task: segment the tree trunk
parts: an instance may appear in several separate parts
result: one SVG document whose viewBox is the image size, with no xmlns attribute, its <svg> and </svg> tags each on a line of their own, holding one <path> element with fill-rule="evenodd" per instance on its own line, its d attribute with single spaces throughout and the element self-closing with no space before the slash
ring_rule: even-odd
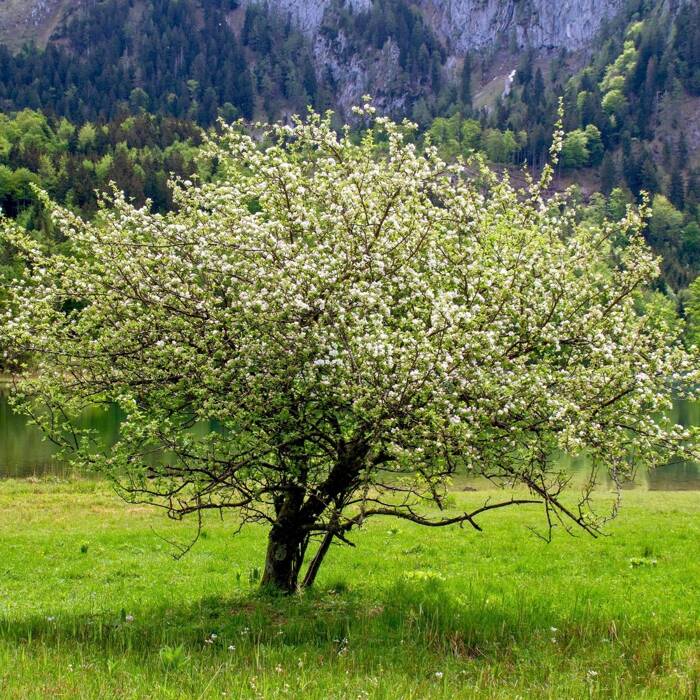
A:
<svg viewBox="0 0 700 700">
<path fill-rule="evenodd" d="M 277 519 L 270 531 L 264 571 L 261 582 L 261 588 L 274 588 L 290 594 L 297 590 L 299 576 L 309 540 L 309 529 L 319 519 L 330 504 L 338 505 L 345 493 L 353 487 L 365 461 L 369 448 L 365 441 L 356 441 L 349 445 L 345 445 L 336 463 L 330 471 L 326 480 L 308 492 L 305 486 L 290 488 L 274 503 Z M 333 534 L 329 532 L 316 555 L 307 574 L 305 585 L 312 584 L 333 538 Z M 303 461 L 298 473 L 306 473 Z"/>
<path fill-rule="evenodd" d="M 297 589 L 298 579 L 305 553 L 308 539 L 305 533 L 293 527 L 283 525 L 278 523 L 273 526 L 269 534 L 265 566 L 261 582 L 261 588 L 274 588 L 286 593 L 294 593 Z"/>
<path fill-rule="evenodd" d="M 334 532 L 327 532 L 323 539 L 315 556 L 311 562 L 306 573 L 303 584 L 303 588 L 311 587 L 314 583 L 322 562 L 330 547 L 334 536 Z"/>
</svg>

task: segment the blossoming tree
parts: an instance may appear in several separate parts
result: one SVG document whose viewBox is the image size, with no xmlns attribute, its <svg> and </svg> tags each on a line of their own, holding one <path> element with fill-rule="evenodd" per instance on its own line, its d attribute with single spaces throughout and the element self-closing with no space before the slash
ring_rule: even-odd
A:
<svg viewBox="0 0 700 700">
<path fill-rule="evenodd" d="M 480 513 L 523 504 L 541 504 L 548 525 L 578 526 L 595 535 L 602 523 L 590 499 L 598 468 L 607 470 L 617 484 L 639 467 L 693 448 L 694 435 L 661 419 L 672 392 L 698 377 L 672 326 L 638 315 L 634 298 L 657 273 L 657 264 L 641 238 L 641 213 L 630 210 L 624 222 L 596 227 L 580 224 L 576 208 L 562 196 L 544 197 L 549 176 L 518 190 L 477 161 L 446 165 L 431 147 L 420 151 L 404 137 L 411 126 L 375 117 L 371 105 L 361 109 L 369 125 L 360 141 L 347 131 L 334 132 L 329 119 L 313 114 L 288 126 L 271 126 L 256 140 L 234 125 L 207 144 L 221 177 L 211 184 L 174 183 L 177 211 L 162 216 L 134 207 L 118 193 L 105 197 L 95 221 L 89 223 L 46 201 L 67 240 L 65 251 L 49 255 L 5 221 L 5 236 L 27 259 L 27 274 L 11 289 L 2 327 L 2 343 L 21 374 L 20 358 L 31 358 L 21 390 L 22 404 L 48 434 L 79 461 L 110 476 L 125 499 L 162 506 L 175 519 L 209 510 L 236 512 L 236 523 L 267 522 L 270 534 L 262 583 L 290 591 L 312 583 L 329 546 L 374 516 L 398 517 L 427 526 L 478 525 Z M 465 513 L 445 499 L 452 477 L 477 474 L 520 489 Z M 117 404 L 125 414 L 117 444 L 101 446 L 98 436 L 76 427 L 76 419 L 88 406 Z M 579 498 L 569 498 L 557 455 L 586 453 L 596 466 Z M 195 429 L 215 420 L 215 430 Z"/>
</svg>

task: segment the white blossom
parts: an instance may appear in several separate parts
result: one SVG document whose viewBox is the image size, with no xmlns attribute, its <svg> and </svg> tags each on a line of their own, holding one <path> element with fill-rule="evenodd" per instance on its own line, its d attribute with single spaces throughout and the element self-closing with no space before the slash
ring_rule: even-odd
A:
<svg viewBox="0 0 700 700">
<path fill-rule="evenodd" d="M 418 518 L 422 504 L 442 501 L 452 475 L 462 471 L 528 487 L 534 499 L 591 531 L 599 527 L 585 493 L 579 511 L 563 507 L 557 454 L 587 454 L 619 483 L 641 465 L 653 466 L 675 453 L 693 454 L 697 431 L 681 429 L 662 418 L 673 391 L 682 392 L 698 379 L 698 359 L 682 349 L 677 330 L 638 316 L 635 298 L 658 274 L 658 264 L 640 234 L 646 210 L 629 210 L 623 222 L 579 225 L 576 208 L 564 195 L 544 196 L 551 168 L 527 190 L 516 190 L 475 159 L 468 165 L 446 165 L 431 147 L 422 153 L 404 137 L 411 127 L 376 117 L 368 102 L 358 111 L 375 122 L 359 143 L 316 114 L 287 126 L 267 127 L 259 142 L 234 125 L 207 143 L 205 153 L 219 163 L 215 182 L 174 182 L 175 211 L 161 216 L 133 207 L 120 192 L 104 196 L 93 223 L 43 199 L 68 243 L 66 252 L 46 253 L 27 235 L 3 219 L 3 236 L 27 258 L 26 274 L 11 286 L 0 326 L 0 349 L 19 371 L 28 357 L 24 398 L 43 427 L 82 463 L 109 473 L 127 498 L 158 503 L 179 516 L 205 508 L 238 508 L 244 520 L 278 521 L 280 503 L 294 491 L 313 514 L 309 527 L 352 529 L 374 514 Z M 112 402 L 125 414 L 118 442 L 106 450 L 95 449 L 93 434 L 75 429 L 73 421 L 85 408 Z"/>
</svg>

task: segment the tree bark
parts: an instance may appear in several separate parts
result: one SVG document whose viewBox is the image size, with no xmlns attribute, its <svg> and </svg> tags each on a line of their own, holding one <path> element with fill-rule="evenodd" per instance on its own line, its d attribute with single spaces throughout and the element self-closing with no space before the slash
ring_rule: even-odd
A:
<svg viewBox="0 0 700 700">
<path fill-rule="evenodd" d="M 356 441 L 349 445 L 344 445 L 342 452 L 325 481 L 308 493 L 302 486 L 288 490 L 275 506 L 277 519 L 270 531 L 264 571 L 260 588 L 274 588 L 290 594 L 297 590 L 299 576 L 309 540 L 309 529 L 319 519 L 330 504 L 337 504 L 343 495 L 352 488 L 360 472 L 369 449 L 364 441 Z M 309 568 L 304 585 L 311 585 L 334 536 L 329 531 Z"/>
<path fill-rule="evenodd" d="M 270 530 L 264 571 L 261 581 L 261 588 L 273 588 L 289 594 L 297 590 L 298 580 L 308 540 L 306 533 L 292 526 L 277 523 Z"/>
<path fill-rule="evenodd" d="M 322 562 L 332 542 L 334 536 L 334 532 L 327 532 L 307 570 L 303 583 L 303 588 L 311 587 L 314 583 Z"/>
</svg>

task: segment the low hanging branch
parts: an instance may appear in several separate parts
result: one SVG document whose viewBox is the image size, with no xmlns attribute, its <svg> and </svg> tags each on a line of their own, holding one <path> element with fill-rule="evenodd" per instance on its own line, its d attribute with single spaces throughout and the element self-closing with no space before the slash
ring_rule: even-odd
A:
<svg viewBox="0 0 700 700">
<path fill-rule="evenodd" d="M 372 516 L 388 516 L 406 520 L 421 525 L 431 527 L 442 527 L 466 523 L 468 523 L 479 532 L 483 530 L 476 522 L 474 518 L 479 515 L 487 511 L 514 505 L 541 504 L 543 501 L 532 499 L 516 499 L 514 498 L 507 501 L 495 504 L 487 504 L 470 513 L 465 513 L 453 517 L 440 519 L 433 519 L 421 516 L 415 512 L 409 511 L 404 512 L 391 509 L 374 509 L 366 511 L 362 517 L 365 519 Z M 357 524 L 362 518 L 357 518 L 354 524 Z"/>
<path fill-rule="evenodd" d="M 637 303 L 659 270 L 641 235 L 644 208 L 616 223 L 582 224 L 576 205 L 560 194 L 545 200 L 552 168 L 519 190 L 477 160 L 447 165 L 430 146 L 420 152 L 411 141 L 412 126 L 379 118 L 368 104 L 358 110 L 369 126 L 359 141 L 348 131 L 334 132 L 330 118 L 312 114 L 287 126 L 261 126 L 258 142 L 237 125 L 222 128 L 205 149 L 218 168 L 216 183 L 173 182 L 176 211 L 162 216 L 134 207 L 118 192 L 103 196 L 95 221 L 86 222 L 42 197 L 67 242 L 60 252 L 46 253 L 30 237 L 3 219 L 3 237 L 26 257 L 26 274 L 10 287 L 0 326 L 0 341 L 8 363 L 27 376 L 20 388 L 19 403 L 75 461 L 110 476 L 124 499 L 161 506 L 175 519 L 212 510 L 237 513 L 236 524 L 267 523 L 269 538 L 263 583 L 291 591 L 313 583 L 332 542 L 349 542 L 348 535 L 371 517 L 395 517 L 433 528 L 467 524 L 479 530 L 478 516 L 512 506 L 542 504 L 549 529 L 559 522 L 597 535 L 604 520 L 595 513 L 591 496 L 598 470 L 608 469 L 618 485 L 637 468 L 695 451 L 696 434 L 661 419 L 673 390 L 681 394 L 699 378 L 697 358 L 684 349 L 672 324 L 639 316 Z M 450 511 L 447 494 L 453 478 L 479 475 L 526 493 L 465 512 Z M 124 416 L 117 444 L 105 445 L 75 421 L 87 407 L 117 405 Z M 557 454 L 588 454 L 596 466 L 576 505 L 566 493 L 567 477 L 558 472 Z"/>
</svg>

